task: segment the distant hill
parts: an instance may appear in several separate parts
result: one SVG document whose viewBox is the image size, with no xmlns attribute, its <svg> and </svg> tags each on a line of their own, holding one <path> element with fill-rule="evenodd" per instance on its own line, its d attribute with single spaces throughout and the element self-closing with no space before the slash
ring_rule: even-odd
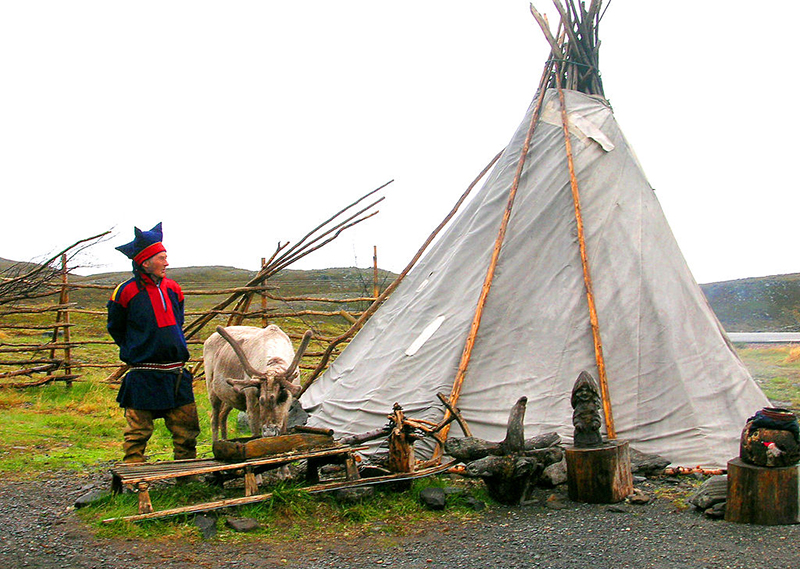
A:
<svg viewBox="0 0 800 569">
<path fill-rule="evenodd" d="M 715 313 L 728 332 L 752 332 L 759 331 L 782 332 L 800 332 L 800 273 L 744 279 L 700 285 Z"/>
<path fill-rule="evenodd" d="M 779 331 L 800 331 L 800 273 L 720 282 L 700 285 L 710 305 L 728 332 Z M 284 270 L 269 282 L 280 288 L 277 292 L 280 296 L 330 296 L 340 298 L 371 295 L 373 281 L 372 270 L 351 267 L 311 270 Z M 254 276 L 256 272 L 225 266 L 169 268 L 168 275 L 179 282 L 184 289 L 218 289 L 242 286 Z M 115 272 L 72 278 L 79 282 L 115 285 L 130 278 L 130 272 Z M 82 291 L 73 297 L 76 301 L 88 304 L 104 303 L 108 296 L 106 291 Z M 397 276 L 387 271 L 379 271 L 379 283 L 382 291 Z M 0 273 L 17 262 L 0 258 Z"/>
<path fill-rule="evenodd" d="M 269 285 L 276 287 L 274 294 L 283 297 L 320 297 L 343 298 L 368 297 L 372 295 L 373 281 L 373 270 L 348 267 L 311 270 L 285 270 L 269 280 Z M 255 276 L 257 272 L 225 266 L 208 266 L 206 267 L 169 268 L 167 273 L 169 277 L 177 281 L 184 290 L 220 290 L 243 286 Z M 131 272 L 114 272 L 83 276 L 71 277 L 75 282 L 108 285 L 116 285 L 131 278 Z M 108 291 L 88 290 L 72 292 L 71 299 L 80 304 L 88 306 L 103 306 L 109 295 Z M 215 297 L 192 297 L 193 309 L 209 308 L 224 297 Z M 379 269 L 378 282 L 381 290 L 385 289 L 397 275 Z M 308 303 L 292 304 L 293 308 L 311 307 Z"/>
<path fill-rule="evenodd" d="M 308 270 L 283 270 L 268 282 L 279 288 L 281 296 L 300 295 L 342 294 L 346 293 L 350 296 L 365 296 L 371 294 L 373 279 L 373 270 L 351 267 Z M 257 272 L 226 266 L 209 266 L 205 267 L 168 268 L 168 276 L 179 282 L 184 289 L 218 289 L 242 286 L 255 276 Z M 130 278 L 131 272 L 116 272 L 72 277 L 78 282 L 115 285 Z M 379 269 L 378 282 L 383 290 L 395 278 L 396 274 Z"/>
</svg>

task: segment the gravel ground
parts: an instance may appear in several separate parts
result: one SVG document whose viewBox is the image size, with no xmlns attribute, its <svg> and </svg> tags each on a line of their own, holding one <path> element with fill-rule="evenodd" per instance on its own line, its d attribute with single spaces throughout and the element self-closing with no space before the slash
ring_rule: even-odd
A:
<svg viewBox="0 0 800 569">
<path fill-rule="evenodd" d="M 580 504 L 563 499 L 561 510 L 545 506 L 553 490 L 538 490 L 531 503 L 521 507 L 494 507 L 472 522 L 448 518 L 398 538 L 377 524 L 360 537 L 335 542 L 306 539 L 301 546 L 273 548 L 257 541 L 241 544 L 222 543 L 215 539 L 190 543 L 183 541 L 97 539 L 75 514 L 73 502 L 90 489 L 109 487 L 101 475 L 81 477 L 70 473 L 35 481 L 0 481 L 0 568 L 94 568 L 101 569 L 289 567 L 296 568 L 355 568 L 396 567 L 406 569 L 437 567 L 483 569 L 487 567 L 576 568 L 596 567 L 600 569 L 747 568 L 766 566 L 775 569 L 800 569 L 800 526 L 750 526 L 709 519 L 692 510 L 679 510 L 671 498 L 659 497 L 644 505 L 622 504 L 612 506 Z M 653 496 L 657 486 L 672 486 L 673 494 L 682 490 L 676 480 L 642 482 L 639 486 Z"/>
</svg>

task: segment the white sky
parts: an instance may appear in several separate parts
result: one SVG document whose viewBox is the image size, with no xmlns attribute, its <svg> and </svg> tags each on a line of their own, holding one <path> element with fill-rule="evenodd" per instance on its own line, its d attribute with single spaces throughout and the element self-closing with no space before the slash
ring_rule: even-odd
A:
<svg viewBox="0 0 800 569">
<path fill-rule="evenodd" d="M 3 190 L 0 257 L 26 261 L 62 249 L 77 240 L 113 228 L 117 236 L 91 250 L 92 272 L 129 269 L 129 262 L 113 248 L 132 239 L 134 225 L 146 230 L 162 220 L 172 266 L 227 265 L 252 269 L 282 241 L 294 241 L 344 205 L 392 178 L 380 214 L 292 268 L 370 265 L 375 244 L 381 267 L 399 272 L 489 159 L 506 144 L 524 115 L 549 50 L 524 0 L 288 1 L 188 2 L 47 1 L 0 2 L 0 186 Z M 789 167 L 797 159 L 799 120 L 791 102 L 796 99 L 795 28 L 800 12 L 799 2 L 613 0 L 600 27 L 600 57 L 606 94 L 658 197 L 697 281 L 706 282 L 800 271 L 800 262 L 793 254 L 800 200 L 797 178 L 790 178 Z M 537 8 L 554 16 L 550 0 L 537 0 Z"/>
</svg>

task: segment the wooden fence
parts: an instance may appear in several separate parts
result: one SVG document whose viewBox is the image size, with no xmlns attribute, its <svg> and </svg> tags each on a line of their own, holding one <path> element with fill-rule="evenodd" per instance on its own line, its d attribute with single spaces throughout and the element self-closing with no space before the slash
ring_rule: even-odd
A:
<svg viewBox="0 0 800 569">
<path fill-rule="evenodd" d="M 61 258 L 60 278 L 47 284 L 48 291 L 36 295 L 36 303 L 23 305 L 18 303 L 0 306 L 0 388 L 20 388 L 37 386 L 59 381 L 70 387 L 80 376 L 79 371 L 95 368 L 107 368 L 110 372 L 105 381 L 116 382 L 123 375 L 126 368 L 116 357 L 117 351 L 111 338 L 104 334 L 106 339 L 97 339 L 98 333 L 89 334 L 85 326 L 105 329 L 106 311 L 81 307 L 69 299 L 71 290 L 106 290 L 109 297 L 115 286 L 111 285 L 71 282 L 66 253 Z M 184 296 L 227 296 L 226 300 L 207 310 L 186 312 L 185 333 L 192 357 L 190 361 L 195 379 L 202 377 L 202 357 L 199 352 L 204 339 L 214 331 L 210 324 L 239 325 L 245 323 L 264 326 L 275 320 L 318 318 L 339 319 L 350 327 L 364 312 L 342 307 L 372 304 L 380 293 L 376 256 L 374 256 L 372 296 L 348 298 L 325 298 L 313 296 L 280 296 L 273 293 L 278 288 L 267 284 L 267 279 L 253 279 L 245 285 L 222 289 L 184 290 Z M 280 309 L 286 303 L 301 303 L 314 306 L 332 304 L 331 309 Z M 314 340 L 320 345 L 328 345 L 339 338 L 315 331 Z M 88 358 L 76 356 L 76 352 L 93 347 L 103 348 Z M 308 358 L 321 357 L 326 352 L 309 350 L 306 354 Z M 290 337 L 299 340 L 303 333 L 286 330 Z M 262 258 L 262 274 L 269 265 L 266 259 Z M 30 333 L 37 334 L 36 341 L 30 341 Z M 305 364 L 303 368 L 316 369 L 313 365 Z M 79 314 L 83 323 L 75 322 Z M 47 321 L 52 314 L 52 322 Z"/>
</svg>

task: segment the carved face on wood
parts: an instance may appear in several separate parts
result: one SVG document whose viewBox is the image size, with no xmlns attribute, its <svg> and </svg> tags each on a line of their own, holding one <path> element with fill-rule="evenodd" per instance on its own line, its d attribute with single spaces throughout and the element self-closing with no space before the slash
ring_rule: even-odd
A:
<svg viewBox="0 0 800 569">
<path fill-rule="evenodd" d="M 600 432 L 601 425 L 600 410 L 601 401 L 598 388 L 592 376 L 584 370 L 577 379 L 572 391 L 571 402 L 573 409 L 574 447 L 591 447 L 603 445 L 603 441 Z"/>
</svg>

